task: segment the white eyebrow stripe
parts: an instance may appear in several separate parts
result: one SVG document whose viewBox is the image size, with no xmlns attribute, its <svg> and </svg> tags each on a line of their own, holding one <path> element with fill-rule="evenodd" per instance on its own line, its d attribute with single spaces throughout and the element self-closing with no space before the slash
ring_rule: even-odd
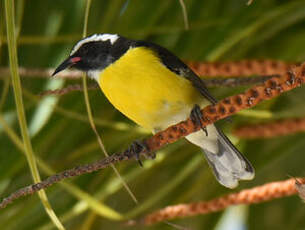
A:
<svg viewBox="0 0 305 230">
<path fill-rule="evenodd" d="M 110 40 L 111 44 L 113 45 L 119 37 L 117 34 L 94 34 L 90 36 L 79 41 L 73 48 L 70 54 L 70 56 L 74 54 L 82 45 L 89 42 L 100 41 L 105 41 Z"/>
</svg>

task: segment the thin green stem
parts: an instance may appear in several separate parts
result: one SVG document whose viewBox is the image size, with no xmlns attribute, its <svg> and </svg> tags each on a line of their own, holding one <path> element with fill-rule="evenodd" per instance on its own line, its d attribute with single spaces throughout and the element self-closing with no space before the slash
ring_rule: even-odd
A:
<svg viewBox="0 0 305 230">
<path fill-rule="evenodd" d="M 16 32 L 16 38 L 18 38 L 20 34 L 21 29 L 23 20 L 22 21 L 24 14 L 24 7 L 25 5 L 24 0 L 19 0 L 18 3 L 17 9 L 16 12 L 16 24 L 15 28 Z"/>
<path fill-rule="evenodd" d="M 151 196 L 137 207 L 125 214 L 125 218 L 128 219 L 134 218 L 136 216 L 146 210 L 152 206 L 158 201 L 160 200 L 167 195 L 171 193 L 169 192 L 173 189 L 186 178 L 195 170 L 202 161 L 202 155 L 198 154 L 190 160 L 183 168 L 179 173 L 175 175 L 175 177 L 164 186 L 159 189 L 158 192 Z"/>
<path fill-rule="evenodd" d="M 185 0 L 179 0 L 179 2 L 181 6 L 184 20 L 185 28 L 187 30 L 189 29 L 189 25 L 187 12 L 186 7 L 184 1 Z"/>
<path fill-rule="evenodd" d="M 101 216 L 114 220 L 119 220 L 123 218 L 119 213 L 105 205 L 100 201 L 95 198 L 82 190 L 73 184 L 68 182 L 60 182 L 59 185 L 61 186 L 67 191 L 74 196 L 79 199 L 79 202 L 81 202 L 88 208 L 89 208 Z M 16 146 L 22 153 L 25 153 L 24 145 L 23 145 L 22 141 L 17 135 L 12 128 L 11 128 L 0 114 L 0 123 L 3 128 L 8 136 Z M 56 173 L 53 169 L 48 166 L 43 160 L 37 157 L 36 159 L 37 163 L 42 170 L 42 171 L 48 175 L 52 175 Z"/>
<path fill-rule="evenodd" d="M 5 0 L 6 23 L 7 27 L 7 35 L 9 55 L 10 69 L 12 77 L 12 81 L 15 99 L 16 107 L 19 123 L 27 160 L 29 165 L 32 176 L 35 183 L 40 182 L 40 176 L 38 170 L 28 131 L 23 103 L 21 85 L 18 70 L 18 65 L 16 43 L 15 29 L 14 14 L 14 1 L 9 0 Z M 50 204 L 44 190 L 41 190 L 38 194 L 45 209 L 47 213 L 55 225 L 59 229 L 65 229 L 57 217 Z"/>
<path fill-rule="evenodd" d="M 0 102 L 0 111 L 1 111 L 3 107 L 7 97 L 9 89 L 10 81 L 9 77 L 8 79 L 7 77 L 4 81 L 4 83 L 1 95 Z"/>
<path fill-rule="evenodd" d="M 88 117 L 91 127 L 97 138 L 99 144 L 102 150 L 106 157 L 108 157 L 109 156 L 103 143 L 101 138 L 98 133 L 94 122 L 90 103 L 88 92 L 87 81 L 86 75 L 83 75 L 82 79 L 84 91 L 84 97 L 87 111 Z M 120 179 L 127 192 L 128 192 L 131 197 L 136 204 L 138 203 L 137 199 L 121 176 L 118 171 L 112 163 L 111 166 L 115 173 Z M 91 2 L 91 0 L 87 0 L 84 23 L 83 33 L 83 37 L 86 37 L 87 32 L 87 28 L 89 13 Z"/>
</svg>

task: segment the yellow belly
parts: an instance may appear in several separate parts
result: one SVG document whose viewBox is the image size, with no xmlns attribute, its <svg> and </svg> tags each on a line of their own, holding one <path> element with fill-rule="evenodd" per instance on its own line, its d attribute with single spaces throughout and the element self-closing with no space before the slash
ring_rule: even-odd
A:
<svg viewBox="0 0 305 230">
<path fill-rule="evenodd" d="M 99 83 L 102 90 L 108 99 L 116 108 L 133 121 L 142 126 L 149 129 L 163 129 L 170 125 L 182 120 L 189 116 L 189 114 L 194 104 L 198 104 L 202 105 L 202 97 L 191 84 L 187 79 L 177 75 L 169 70 L 160 62 L 158 57 L 151 50 L 141 47 L 137 47 L 129 50 L 118 60 L 106 68 L 99 76 Z"/>
</svg>

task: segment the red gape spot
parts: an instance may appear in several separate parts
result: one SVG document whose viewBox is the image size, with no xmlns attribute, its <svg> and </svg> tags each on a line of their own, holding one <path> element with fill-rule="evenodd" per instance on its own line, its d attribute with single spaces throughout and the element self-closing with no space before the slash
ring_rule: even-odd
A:
<svg viewBox="0 0 305 230">
<path fill-rule="evenodd" d="M 71 57 L 71 62 L 74 63 L 76 63 L 82 59 L 79 57 L 73 57 L 72 59 Z"/>
</svg>

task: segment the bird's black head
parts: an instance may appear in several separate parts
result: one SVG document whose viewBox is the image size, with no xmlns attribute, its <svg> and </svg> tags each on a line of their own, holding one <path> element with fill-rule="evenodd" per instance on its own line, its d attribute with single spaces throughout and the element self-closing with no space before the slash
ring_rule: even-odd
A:
<svg viewBox="0 0 305 230">
<path fill-rule="evenodd" d="M 59 65 L 53 74 L 53 76 L 59 72 L 67 68 L 72 67 L 86 72 L 90 71 L 101 70 L 105 68 L 110 64 L 116 60 L 120 54 L 117 54 L 119 49 L 115 47 L 124 47 L 128 48 L 124 45 L 126 39 L 115 34 L 95 34 L 91 36 L 83 39 L 78 42 L 74 47 L 71 52 L 69 57 Z"/>
</svg>

